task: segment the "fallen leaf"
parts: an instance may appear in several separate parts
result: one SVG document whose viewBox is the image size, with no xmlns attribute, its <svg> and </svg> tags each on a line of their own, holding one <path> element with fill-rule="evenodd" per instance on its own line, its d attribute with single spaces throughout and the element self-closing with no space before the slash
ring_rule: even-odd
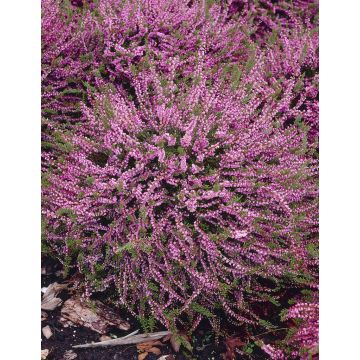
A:
<svg viewBox="0 0 360 360">
<path fill-rule="evenodd" d="M 46 326 L 42 328 L 42 332 L 45 338 L 48 339 L 53 335 L 53 333 L 50 327 L 51 326 L 46 325 L 48 326 Z"/>
<path fill-rule="evenodd" d="M 99 340 L 101 341 L 105 341 L 113 339 L 111 337 L 106 335 L 102 335 Z"/>
<path fill-rule="evenodd" d="M 147 357 L 148 353 L 146 352 L 144 353 L 142 353 L 138 355 L 138 360 L 143 360 Z"/>
<path fill-rule="evenodd" d="M 56 297 L 60 292 L 68 287 L 68 284 L 59 284 L 55 282 L 55 283 L 52 284 L 46 289 L 42 299 L 41 308 L 42 310 L 46 310 L 49 311 L 53 310 L 60 305 L 61 305 L 62 301 L 61 299 Z"/>
<path fill-rule="evenodd" d="M 149 348 L 148 346 L 144 346 L 141 344 L 137 344 L 136 346 L 139 351 L 144 351 Z"/>
<path fill-rule="evenodd" d="M 231 338 L 226 338 L 225 341 L 225 345 L 227 350 L 225 354 L 223 354 L 223 359 L 226 360 L 232 360 L 236 359 L 235 349 L 241 347 L 245 345 L 245 343 L 238 337 L 235 337 Z"/>
<path fill-rule="evenodd" d="M 147 351 L 156 355 L 160 355 L 161 354 L 161 350 L 159 348 L 153 347 L 151 348 Z"/>
<path fill-rule="evenodd" d="M 146 350 L 155 346 L 164 346 L 164 344 L 157 340 L 153 340 L 155 341 L 146 342 L 137 344 L 138 351 L 139 350 L 146 351 Z"/>
<path fill-rule="evenodd" d="M 69 350 L 65 352 L 63 358 L 63 360 L 72 360 L 76 358 L 77 358 L 77 354 L 72 350 Z"/>
<path fill-rule="evenodd" d="M 47 349 L 43 349 L 45 350 L 41 350 L 41 360 L 45 360 L 49 354 L 49 350 Z"/>
<path fill-rule="evenodd" d="M 142 343 L 144 345 L 152 346 L 156 345 L 160 346 L 164 346 L 164 345 L 161 341 L 157 340 L 152 340 L 154 341 L 150 341 Z"/>
<path fill-rule="evenodd" d="M 116 327 L 122 330 L 127 330 L 131 327 L 128 322 L 121 319 L 118 313 L 117 313 L 99 301 L 95 301 L 91 303 L 81 301 L 80 298 L 69 298 L 64 304 L 61 310 L 60 322 L 66 327 L 75 325 L 87 327 L 101 334 L 107 333 L 111 327 Z"/>
</svg>

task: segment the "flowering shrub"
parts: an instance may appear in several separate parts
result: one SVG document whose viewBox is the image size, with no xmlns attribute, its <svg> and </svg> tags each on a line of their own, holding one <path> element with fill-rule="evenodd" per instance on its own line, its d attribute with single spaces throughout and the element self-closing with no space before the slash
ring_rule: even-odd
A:
<svg viewBox="0 0 360 360">
<path fill-rule="evenodd" d="M 313 26 L 309 23 L 312 16 L 307 7 L 314 4 L 310 1 L 297 1 L 292 9 L 288 2 L 284 1 L 271 5 L 270 1 L 250 2 L 236 0 L 217 4 L 213 2 L 160 0 L 150 2 L 110 0 L 93 1 L 78 1 L 42 0 L 42 96 L 44 117 L 62 122 L 83 120 L 80 103 L 89 99 L 93 90 L 100 89 L 104 82 L 124 88 L 131 93 L 134 73 L 148 68 L 150 62 L 155 61 L 160 67 L 167 67 L 167 61 L 175 56 L 188 61 L 188 69 L 184 73 L 191 73 L 194 60 L 193 53 L 201 44 L 205 51 L 205 63 L 210 67 L 216 68 L 225 64 L 244 62 L 248 59 L 249 45 L 254 46 L 254 40 L 261 46 L 275 46 L 273 57 L 276 62 L 281 58 L 284 65 L 289 58 L 290 64 L 280 73 L 299 76 L 306 70 L 307 76 L 313 78 L 317 63 L 317 33 L 309 34 Z M 300 12 L 306 14 L 307 29 L 304 34 L 303 20 L 296 14 Z M 298 29 L 293 39 L 287 40 L 289 29 Z M 271 25 L 264 31 L 258 30 L 271 18 Z M 284 17 L 291 18 L 291 22 L 283 21 Z M 261 36 L 253 36 L 261 31 Z M 278 50 L 284 46 L 286 51 Z M 278 34 L 282 42 L 277 41 Z"/>
<path fill-rule="evenodd" d="M 74 148 L 50 179 L 52 185 L 44 191 L 49 205 L 45 212 L 49 225 L 48 239 L 63 252 L 69 252 L 69 245 L 62 240 L 68 238 L 82 249 L 80 270 L 94 274 L 99 262 L 103 271 L 116 274 L 108 280 L 118 282 L 121 302 L 127 304 L 135 299 L 148 299 L 148 304 L 156 317 L 169 327 L 164 310 L 176 308 L 178 315 L 189 309 L 194 302 L 209 309 L 217 302 L 232 316 L 241 321 L 254 321 L 255 317 L 246 306 L 246 287 L 262 289 L 256 278 L 283 277 L 292 260 L 295 271 L 307 270 L 307 246 L 315 240 L 317 207 L 316 164 L 306 156 L 306 130 L 301 123 L 285 128 L 276 124 L 276 113 L 286 105 L 286 100 L 278 102 L 273 96 L 274 91 L 262 78 L 262 59 L 245 75 L 237 89 L 225 87 L 226 79 L 207 77 L 200 49 L 190 85 L 175 82 L 176 71 L 181 62 L 174 60 L 166 77 L 152 70 L 134 82 L 138 106 L 116 93 L 98 95 L 95 110 L 85 109 L 88 121 L 80 131 L 70 137 Z M 236 289 L 234 303 L 227 300 L 232 288 Z M 287 81 L 286 90 L 294 86 L 293 81 Z M 308 233 L 308 240 L 298 238 L 303 233 Z"/>
<path fill-rule="evenodd" d="M 86 294 L 116 288 L 116 301 L 138 317 L 145 329 L 151 330 L 157 320 L 172 331 L 183 327 L 195 329 L 205 317 L 216 327 L 222 310 L 233 323 L 273 328 L 260 307 L 264 304 L 282 308 L 284 294 L 292 289 L 315 289 L 317 282 L 318 185 L 317 181 L 318 89 L 318 36 L 316 30 L 316 9 L 310 1 L 295 1 L 291 7 L 287 1 L 259 1 L 252 5 L 247 1 L 214 2 L 159 0 L 149 2 L 108 0 L 68 2 L 66 6 L 55 0 L 43 0 L 43 67 L 44 167 L 43 200 L 44 235 L 47 248 L 62 261 L 67 271 L 74 270 L 83 275 Z M 296 358 L 302 348 L 311 349 L 317 344 L 317 301 L 310 303 L 300 296 L 282 320 L 302 319 L 286 340 L 289 349 L 263 344 L 262 350 L 273 358 Z"/>
</svg>

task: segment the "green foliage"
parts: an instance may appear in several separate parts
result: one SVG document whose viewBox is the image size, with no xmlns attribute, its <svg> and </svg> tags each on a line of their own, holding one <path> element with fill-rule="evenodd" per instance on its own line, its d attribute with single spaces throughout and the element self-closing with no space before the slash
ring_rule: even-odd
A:
<svg viewBox="0 0 360 360">
<path fill-rule="evenodd" d="M 49 174 L 47 173 L 42 173 L 41 176 L 41 186 L 44 187 L 48 187 L 52 184 L 51 183 L 49 179 Z"/>
<path fill-rule="evenodd" d="M 93 185 L 94 181 L 94 177 L 90 176 L 88 176 L 85 180 L 86 185 L 90 186 Z"/>
<path fill-rule="evenodd" d="M 149 289 L 150 289 L 155 292 L 159 292 L 159 286 L 153 282 L 149 282 L 148 285 Z"/>
<path fill-rule="evenodd" d="M 274 45 L 278 40 L 278 31 L 274 29 L 270 35 L 268 41 L 269 45 Z"/>
<path fill-rule="evenodd" d="M 319 252 L 318 245 L 314 243 L 311 243 L 306 246 L 306 247 L 309 254 L 312 258 L 318 258 L 319 256 Z"/>
<path fill-rule="evenodd" d="M 76 219 L 76 215 L 72 209 L 68 208 L 62 208 L 58 210 L 57 209 L 57 214 L 59 217 L 64 216 L 69 218 L 73 220 Z"/>
<path fill-rule="evenodd" d="M 242 352 L 243 350 L 246 354 L 251 355 L 253 353 L 254 349 L 255 345 L 256 347 L 255 343 L 251 342 L 248 343 L 243 347 Z"/>
<path fill-rule="evenodd" d="M 268 330 L 272 330 L 277 328 L 276 326 L 272 324 L 269 321 L 261 319 L 260 318 L 259 323 L 260 325 L 264 327 Z"/>
<path fill-rule="evenodd" d="M 66 255 L 64 260 L 63 267 L 63 277 L 66 278 L 69 274 L 71 266 L 72 258 L 70 255 Z"/>
<path fill-rule="evenodd" d="M 74 256 L 75 255 L 79 252 L 81 243 L 82 243 L 80 239 L 67 239 L 66 242 L 67 246 L 69 250 L 70 255 Z"/>
<path fill-rule="evenodd" d="M 118 254 L 121 255 L 125 252 L 128 252 L 132 257 L 136 257 L 136 251 L 132 243 L 130 242 L 127 243 L 123 245 L 118 248 Z"/>
<path fill-rule="evenodd" d="M 156 320 L 154 316 L 151 315 L 147 317 L 142 316 L 138 316 L 137 318 L 140 323 L 141 328 L 142 328 L 145 333 L 150 333 L 154 331 L 156 324 Z"/>
<path fill-rule="evenodd" d="M 251 46 L 250 44 L 250 55 L 245 65 L 245 72 L 249 73 L 255 65 L 256 61 L 256 47 L 253 43 Z"/>
<path fill-rule="evenodd" d="M 286 309 L 282 309 L 279 314 L 280 319 L 282 322 L 286 320 L 286 318 L 288 310 Z"/>
<path fill-rule="evenodd" d="M 213 314 L 206 308 L 195 302 L 191 304 L 190 308 L 194 311 L 208 318 L 210 318 L 214 317 L 214 314 Z"/>
</svg>

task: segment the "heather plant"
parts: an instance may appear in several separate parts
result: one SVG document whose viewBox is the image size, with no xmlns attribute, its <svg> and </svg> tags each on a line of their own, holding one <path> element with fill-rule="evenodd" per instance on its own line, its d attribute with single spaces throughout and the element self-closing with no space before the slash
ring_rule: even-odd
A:
<svg viewBox="0 0 360 360">
<path fill-rule="evenodd" d="M 272 330 L 276 327 L 268 313 L 289 329 L 287 336 L 277 344 L 258 344 L 271 359 L 304 357 L 314 352 L 317 343 L 318 223 L 317 143 L 318 135 L 318 58 L 317 9 L 312 1 L 204 1 L 176 1 L 172 0 L 134 1 L 107 0 L 62 2 L 54 0 L 42 0 L 43 10 L 43 208 L 43 241 L 47 251 L 60 259 L 67 274 L 75 271 L 83 277 L 79 285 L 88 297 L 94 292 L 108 290 L 113 301 L 125 307 L 138 318 L 145 331 L 152 331 L 157 322 L 174 331 L 193 331 L 204 318 L 217 330 L 222 313 L 234 325 Z M 296 296 L 285 301 L 295 289 Z"/>
<path fill-rule="evenodd" d="M 115 92 L 99 94 L 94 109 L 85 108 L 87 123 L 75 134 L 67 135 L 74 148 L 48 179 L 50 185 L 44 189 L 44 212 L 47 222 L 47 238 L 50 245 L 66 258 L 77 254 L 78 269 L 102 290 L 113 283 L 118 287 L 119 301 L 133 312 L 142 316 L 150 313 L 168 328 L 176 327 L 184 313 L 193 327 L 205 316 L 211 319 L 218 307 L 239 322 L 254 323 L 260 319 L 251 308 L 251 302 L 264 301 L 284 279 L 304 273 L 310 281 L 314 281 L 307 248 L 316 244 L 317 208 L 316 162 L 307 156 L 306 129 L 300 122 L 288 127 L 279 126 L 275 119 L 282 102 L 273 97 L 274 90 L 262 77 L 264 59 L 259 55 L 253 67 L 244 74 L 238 87 L 227 87 L 228 77 L 226 69 L 215 80 L 205 67 L 201 49 L 190 83 L 176 83 L 175 75 L 181 61 L 174 59 L 164 81 L 165 73 L 160 75 L 153 69 L 135 81 L 137 105 Z M 284 87 L 289 88 L 296 84 L 289 80 Z"/>
</svg>

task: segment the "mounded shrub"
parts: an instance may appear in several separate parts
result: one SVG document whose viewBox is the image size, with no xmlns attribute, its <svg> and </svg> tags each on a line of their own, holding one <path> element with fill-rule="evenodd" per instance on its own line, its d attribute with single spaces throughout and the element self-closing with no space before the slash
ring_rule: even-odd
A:
<svg viewBox="0 0 360 360">
<path fill-rule="evenodd" d="M 307 155 L 306 126 L 299 118 L 294 125 L 286 126 L 276 119 L 280 108 L 286 113 L 286 100 L 279 101 L 273 96 L 276 91 L 264 79 L 262 58 L 243 76 L 237 88 L 226 86 L 228 79 L 226 70 L 215 79 L 204 65 L 200 49 L 196 68 L 188 82 L 176 83 L 177 68 L 182 63 L 174 59 L 168 72 L 160 75 L 152 68 L 146 75 L 134 81 L 137 105 L 115 92 L 99 94 L 94 109 L 84 109 L 88 121 L 74 134 L 66 135 L 73 148 L 49 178 L 50 186 L 44 189 L 44 214 L 47 220 L 47 240 L 61 254 L 68 257 L 76 249 L 79 271 L 97 280 L 100 289 L 113 282 L 118 286 L 120 302 L 142 316 L 148 310 L 168 328 L 182 312 L 198 319 L 193 303 L 205 308 L 213 314 L 217 305 L 239 321 L 253 322 L 259 319 L 248 306 L 251 298 L 258 298 L 252 291 L 263 293 L 269 290 L 266 280 L 276 283 L 284 277 L 308 271 L 309 264 L 307 246 L 315 245 L 317 226 L 317 204 L 316 161 Z M 287 91 L 296 84 L 290 80 L 285 83 Z"/>
<path fill-rule="evenodd" d="M 271 358 L 295 358 L 313 350 L 318 340 L 316 318 L 318 270 L 318 178 L 317 142 L 318 134 L 318 40 L 315 11 L 307 18 L 303 9 L 315 9 L 309 1 L 296 1 L 291 9 L 286 2 L 259 1 L 255 7 L 237 2 L 204 5 L 200 2 L 155 1 L 146 3 L 125 1 L 74 2 L 64 7 L 71 10 L 67 17 L 57 1 L 43 0 L 43 100 L 45 109 L 54 109 L 54 114 L 44 110 L 44 131 L 43 232 L 46 248 L 63 262 L 66 272 L 75 271 L 81 275 L 85 294 L 108 290 L 113 300 L 124 306 L 140 320 L 145 330 L 152 330 L 157 320 L 171 330 L 194 330 L 202 319 L 208 319 L 216 330 L 223 313 L 233 324 L 273 328 L 262 308 L 270 304 L 276 316 L 293 328 L 282 344 L 261 346 Z M 284 299 L 295 289 L 304 289 L 304 295 L 297 295 L 293 303 L 284 305 Z M 260 14 L 271 20 L 271 26 L 263 26 Z"/>
</svg>

